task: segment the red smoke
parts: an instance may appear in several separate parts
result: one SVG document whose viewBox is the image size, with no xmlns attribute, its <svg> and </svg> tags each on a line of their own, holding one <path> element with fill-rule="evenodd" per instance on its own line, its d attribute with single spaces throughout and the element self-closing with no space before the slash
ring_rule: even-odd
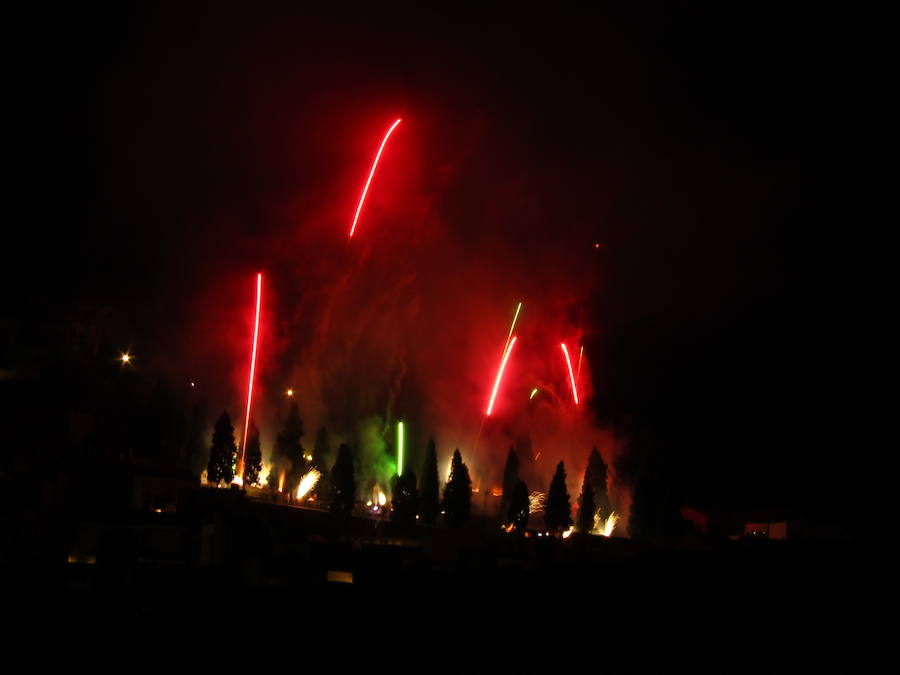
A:
<svg viewBox="0 0 900 675">
<path fill-rule="evenodd" d="M 366 225 L 347 247 L 346 212 L 358 195 L 360 170 L 371 160 L 371 143 L 350 132 L 353 147 L 332 149 L 347 161 L 338 167 L 332 156 L 323 165 L 328 168 L 310 185 L 298 185 L 274 211 L 283 214 L 282 224 L 248 243 L 267 277 L 253 418 L 261 430 L 264 455 L 272 445 L 285 411 L 284 388 L 293 386 L 306 428 L 305 444 L 311 445 L 317 427 L 326 426 L 335 449 L 341 439 L 378 453 L 373 436 L 391 444 L 391 425 L 400 417 L 408 423 L 409 465 L 418 472 L 429 436 L 435 437 L 441 467 L 458 446 L 478 485 L 488 490 L 499 483 L 508 447 L 516 445 L 530 489 L 546 489 L 556 462 L 566 461 L 570 490 L 576 497 L 590 450 L 596 444 L 611 465 L 618 441 L 593 421 L 590 353 L 584 357 L 576 407 L 569 393 L 572 378 L 559 354 L 561 338 L 580 344 L 599 327 L 584 322 L 593 288 L 592 262 L 583 254 L 594 249 L 575 227 L 554 221 L 554 205 L 541 199 L 540 176 L 514 172 L 517 151 L 499 161 L 491 134 L 456 127 L 450 139 L 435 121 L 409 115 L 403 133 L 391 138 L 391 162 L 383 162 L 365 204 Z M 220 268 L 214 286 L 195 319 L 217 359 L 206 362 L 209 370 L 226 363 L 232 376 L 222 392 L 223 405 L 233 408 L 246 381 L 247 319 L 253 309 L 243 288 L 239 303 L 225 296 L 236 287 L 232 276 L 246 271 Z M 503 375 L 502 404 L 485 420 L 485 400 L 497 372 L 497 347 L 506 340 L 511 310 L 520 299 L 524 304 L 516 328 L 517 344 Z M 535 386 L 541 394 L 528 399 Z"/>
</svg>

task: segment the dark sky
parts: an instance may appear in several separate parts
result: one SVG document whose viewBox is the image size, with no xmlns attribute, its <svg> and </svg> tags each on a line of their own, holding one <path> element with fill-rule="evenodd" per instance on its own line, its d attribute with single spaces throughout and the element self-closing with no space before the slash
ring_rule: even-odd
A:
<svg viewBox="0 0 900 675">
<path fill-rule="evenodd" d="M 284 247 L 326 241 L 329 230 L 344 231 L 372 145 L 390 118 L 404 116 L 408 141 L 399 141 L 394 174 L 386 167 L 382 193 L 408 189 L 422 202 L 391 207 L 400 219 L 423 212 L 440 214 L 406 234 L 428 244 L 427 223 L 439 220 L 461 250 L 566 266 L 552 256 L 570 256 L 585 343 L 592 355 L 593 409 L 602 423 L 652 429 L 681 461 L 688 492 L 698 500 L 823 506 L 853 479 L 864 409 L 856 355 L 869 308 L 859 298 L 875 184 L 869 156 L 875 143 L 874 50 L 869 38 L 875 18 L 779 3 L 688 9 L 648 7 L 599 11 L 507 8 L 484 10 L 347 9 L 333 12 L 231 10 L 219 5 L 153 4 L 137 7 L 117 5 L 85 11 L 81 7 L 24 18 L 23 110 L 36 132 L 16 141 L 34 149 L 26 165 L 39 193 L 28 211 L 28 255 L 12 263 L 16 281 L 40 279 L 17 288 L 11 310 L 29 318 L 72 307 L 81 299 L 103 297 L 127 303 L 146 341 L 176 345 L 212 280 L 285 267 Z"/>
</svg>

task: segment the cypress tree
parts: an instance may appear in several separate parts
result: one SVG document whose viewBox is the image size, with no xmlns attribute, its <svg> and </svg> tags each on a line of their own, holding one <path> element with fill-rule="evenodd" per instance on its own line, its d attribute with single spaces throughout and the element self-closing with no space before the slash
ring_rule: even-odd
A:
<svg viewBox="0 0 900 675">
<path fill-rule="evenodd" d="M 339 515 L 346 516 L 352 514 L 356 499 L 356 486 L 352 453 L 350 447 L 346 444 L 340 444 L 337 459 L 331 471 L 331 479 L 333 494 L 332 511 Z"/>
<path fill-rule="evenodd" d="M 419 495 L 417 487 L 416 474 L 411 470 L 407 469 L 402 476 L 395 476 L 392 499 L 391 520 L 406 525 L 413 525 L 419 508 Z"/>
<path fill-rule="evenodd" d="M 224 411 L 215 424 L 210 451 L 210 456 L 207 471 L 207 480 L 215 484 L 224 481 L 230 484 L 234 476 L 233 469 L 237 451 L 234 439 L 234 429 L 227 411 Z"/>
<path fill-rule="evenodd" d="M 472 492 L 470 476 L 467 467 L 462 461 L 458 447 L 454 453 L 451 463 L 451 470 L 449 479 L 444 491 L 443 500 L 445 515 L 445 522 L 451 527 L 459 527 L 470 518 Z"/>
<path fill-rule="evenodd" d="M 545 507 L 545 525 L 549 531 L 559 531 L 568 528 L 572 523 L 570 497 L 567 491 L 566 482 L 566 474 L 563 462 L 559 462 L 551 482 Z"/>
<path fill-rule="evenodd" d="M 258 482 L 262 464 L 260 436 L 258 428 L 251 422 L 246 448 L 244 474 L 244 485 L 254 485 Z"/>
<path fill-rule="evenodd" d="M 589 482 L 585 480 L 582 487 L 582 491 L 579 500 L 579 508 L 577 525 L 580 532 L 588 534 L 592 531 L 594 524 L 594 517 L 596 509 L 592 487 Z"/>
<path fill-rule="evenodd" d="M 275 448 L 276 464 L 279 470 L 284 470 L 287 474 L 287 479 L 284 488 L 285 492 L 289 493 L 294 490 L 301 477 L 308 469 L 308 463 L 305 457 L 306 453 L 301 443 L 301 439 L 304 434 L 303 424 L 296 401 L 292 400 L 289 407 L 283 430 L 277 435 Z"/>
<path fill-rule="evenodd" d="M 513 490 L 510 499 L 509 511 L 505 514 L 507 518 L 507 522 L 513 524 L 517 531 L 523 531 L 527 526 L 530 513 L 530 509 L 529 494 L 527 486 L 524 481 L 518 480 Z"/>
<path fill-rule="evenodd" d="M 425 524 L 433 524 L 436 519 L 440 509 L 438 469 L 435 443 L 433 439 L 429 440 L 424 463 L 420 487 L 422 518 Z"/>
<path fill-rule="evenodd" d="M 505 518 L 508 513 L 509 513 L 513 492 L 519 481 L 519 459 L 517 454 L 513 447 L 510 447 L 507 457 L 506 463 L 503 474 L 502 495 L 500 508 L 501 518 Z"/>
<path fill-rule="evenodd" d="M 608 482 L 608 471 L 607 466 L 598 450 L 595 446 L 589 455 L 589 459 L 584 479 L 586 483 L 590 484 L 593 492 L 595 507 L 600 509 L 602 517 L 608 517 L 611 512 L 611 504 L 608 495 L 607 480 Z"/>
</svg>

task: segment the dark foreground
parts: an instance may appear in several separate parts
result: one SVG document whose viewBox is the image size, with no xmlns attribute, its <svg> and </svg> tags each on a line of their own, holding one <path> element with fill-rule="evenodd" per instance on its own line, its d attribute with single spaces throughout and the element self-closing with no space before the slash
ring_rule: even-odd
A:
<svg viewBox="0 0 900 675">
<path fill-rule="evenodd" d="M 779 541 L 684 541 L 645 545 L 625 539 L 574 535 L 566 539 L 506 534 L 487 521 L 474 521 L 462 529 L 398 527 L 394 523 L 358 517 L 341 521 L 324 512 L 250 500 L 237 491 L 195 489 L 184 499 L 177 513 L 83 513 L 36 527 L 7 545 L 3 573 L 9 583 L 7 595 L 21 611 L 42 615 L 47 621 L 147 620 L 167 625 L 222 619 L 234 612 L 260 617 L 298 621 L 308 626 L 381 626 L 399 619 L 414 628 L 455 615 L 499 633 L 556 617 L 554 628 L 564 633 L 586 613 L 604 618 L 598 626 L 630 612 L 641 621 L 682 620 L 689 616 L 765 616 L 765 625 L 833 615 L 874 598 L 869 556 L 859 545 Z"/>
</svg>

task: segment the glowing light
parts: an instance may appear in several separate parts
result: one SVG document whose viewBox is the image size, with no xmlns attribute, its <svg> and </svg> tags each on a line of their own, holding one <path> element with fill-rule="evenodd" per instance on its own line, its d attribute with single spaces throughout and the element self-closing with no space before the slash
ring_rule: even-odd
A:
<svg viewBox="0 0 900 675">
<path fill-rule="evenodd" d="M 567 348 L 565 343 L 561 343 L 561 347 L 564 354 L 570 376 L 571 383 L 573 396 L 575 404 L 578 405 L 578 398 L 576 385 L 571 363 Z"/>
<path fill-rule="evenodd" d="M 385 134 L 374 160 L 368 177 L 361 194 L 359 202 L 351 227 L 349 238 L 353 236 L 366 195 L 382 153 L 387 142 L 393 131 L 402 120 L 398 117 Z"/>
<path fill-rule="evenodd" d="M 255 484 L 261 486 L 267 484 L 268 477 L 271 471 L 271 467 L 264 463 L 261 468 L 257 479 Z"/>
<path fill-rule="evenodd" d="M 570 537 L 574 530 L 574 526 L 569 526 L 569 528 L 562 533 L 562 539 L 566 539 Z"/>
<path fill-rule="evenodd" d="M 321 476 L 321 474 L 317 469 L 313 468 L 301 478 L 301 479 L 296 492 L 296 499 L 299 501 L 309 493 L 317 483 Z"/>
<path fill-rule="evenodd" d="M 544 509 L 545 494 L 538 491 L 533 491 L 529 496 L 529 514 L 540 513 Z"/>
<path fill-rule="evenodd" d="M 580 382 L 580 372 L 583 358 L 584 348 L 583 344 L 580 348 L 579 357 L 576 369 L 576 373 L 575 377 L 576 383 Z"/>
<path fill-rule="evenodd" d="M 292 397 L 294 394 L 294 390 L 289 388 L 286 392 L 286 394 L 288 397 Z"/>
<path fill-rule="evenodd" d="M 254 332 L 252 347 L 250 370 L 248 390 L 246 416 L 244 432 L 242 440 L 242 449 L 240 467 L 240 475 L 243 476 L 244 462 L 249 424 L 256 360 L 259 322 L 261 298 L 261 283 L 262 275 L 258 272 L 257 279 L 257 293 Z"/>
<path fill-rule="evenodd" d="M 513 337 L 508 347 L 505 352 L 499 369 L 496 378 L 494 386 L 486 413 L 487 416 L 490 416 L 492 412 L 496 396 L 508 359 L 512 351 L 518 337 Z"/>
<path fill-rule="evenodd" d="M 508 335 L 507 340 L 504 347 L 503 354 L 505 354 L 508 349 L 510 345 L 510 341 L 512 337 L 515 326 L 522 306 L 522 302 L 519 302 L 512 322 L 510 328 Z"/>
<path fill-rule="evenodd" d="M 121 354 L 120 358 L 123 363 L 124 364 L 128 364 L 131 360 L 131 355 L 127 353 L 122 353 L 124 354 Z"/>
<path fill-rule="evenodd" d="M 398 424 L 397 434 L 398 454 L 398 476 L 402 475 L 402 473 L 404 462 L 404 424 L 401 420 Z"/>
<path fill-rule="evenodd" d="M 537 394 L 539 390 L 538 388 L 534 388 L 530 394 L 529 399 L 533 399 Z"/>
<path fill-rule="evenodd" d="M 618 516 L 614 511 L 607 519 L 604 525 L 603 532 L 603 536 L 610 537 L 618 521 Z"/>
<path fill-rule="evenodd" d="M 243 471 L 239 471 L 241 472 L 235 474 L 232 481 L 233 485 L 243 486 L 244 482 L 243 481 Z"/>
<path fill-rule="evenodd" d="M 282 470 L 279 475 L 278 492 L 282 494 L 283 490 L 285 479 L 285 472 L 286 471 Z"/>
<path fill-rule="evenodd" d="M 607 537 L 611 536 L 620 517 L 615 512 L 611 512 L 610 516 L 604 520 L 601 515 L 601 511 L 599 508 L 594 515 L 594 526 L 592 531 L 597 534 Z"/>
<path fill-rule="evenodd" d="M 190 385 L 193 389 L 195 386 L 195 382 L 191 381 L 190 384 Z"/>
<path fill-rule="evenodd" d="M 387 499 L 386 501 L 386 496 L 383 492 L 379 490 L 378 492 L 378 496 L 377 501 L 378 501 L 378 505 L 382 507 L 385 506 Z"/>
</svg>

